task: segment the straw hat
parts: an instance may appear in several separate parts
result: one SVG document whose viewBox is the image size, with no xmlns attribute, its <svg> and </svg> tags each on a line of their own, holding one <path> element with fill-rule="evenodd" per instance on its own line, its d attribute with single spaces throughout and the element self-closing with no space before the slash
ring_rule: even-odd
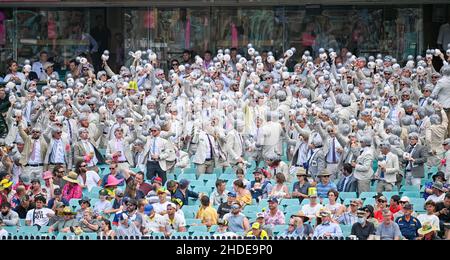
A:
<svg viewBox="0 0 450 260">
<path fill-rule="evenodd" d="M 70 171 L 68 175 L 63 177 L 64 180 L 68 182 L 79 184 L 79 181 L 77 180 L 78 176 L 76 172 Z"/>
</svg>

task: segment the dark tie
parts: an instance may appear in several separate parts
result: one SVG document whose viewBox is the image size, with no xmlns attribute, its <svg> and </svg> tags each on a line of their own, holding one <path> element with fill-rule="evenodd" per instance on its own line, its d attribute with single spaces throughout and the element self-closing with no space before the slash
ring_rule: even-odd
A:
<svg viewBox="0 0 450 260">
<path fill-rule="evenodd" d="M 71 125 L 69 119 L 65 119 L 67 120 L 69 132 L 70 138 L 72 141 L 72 134 Z"/>
<path fill-rule="evenodd" d="M 343 192 L 344 192 L 344 185 L 346 181 L 346 177 L 344 177 L 344 179 L 340 182 L 338 187 L 338 191 Z"/>
<path fill-rule="evenodd" d="M 333 138 L 332 143 L 332 162 L 335 163 L 337 162 L 336 155 L 335 139 L 336 138 Z"/>
<path fill-rule="evenodd" d="M 211 140 L 209 134 L 207 134 L 208 141 L 209 141 L 210 150 L 211 160 L 213 157 L 213 148 Z"/>
</svg>

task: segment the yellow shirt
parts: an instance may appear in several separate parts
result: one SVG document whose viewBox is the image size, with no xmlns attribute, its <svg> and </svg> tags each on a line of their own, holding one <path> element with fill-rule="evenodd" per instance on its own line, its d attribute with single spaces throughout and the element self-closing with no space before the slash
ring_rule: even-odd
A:
<svg viewBox="0 0 450 260">
<path fill-rule="evenodd" d="M 196 216 L 197 219 L 201 219 L 202 223 L 207 223 L 209 220 L 212 225 L 217 225 L 218 217 L 217 211 L 213 208 L 213 207 L 209 206 L 205 208 L 201 207 L 200 208 L 197 213 Z"/>
<path fill-rule="evenodd" d="M 244 204 L 246 205 L 250 205 L 252 202 L 252 198 L 250 193 L 247 194 L 243 196 L 242 196 L 238 194 L 237 193 L 236 200 L 236 201 L 242 205 Z"/>
<path fill-rule="evenodd" d="M 266 231 L 265 230 L 261 230 L 260 237 L 262 239 L 268 239 L 268 235 Z M 246 236 L 249 237 L 253 237 L 254 235 L 253 236 L 253 231 L 249 231 L 251 232 L 248 232 Z"/>
</svg>

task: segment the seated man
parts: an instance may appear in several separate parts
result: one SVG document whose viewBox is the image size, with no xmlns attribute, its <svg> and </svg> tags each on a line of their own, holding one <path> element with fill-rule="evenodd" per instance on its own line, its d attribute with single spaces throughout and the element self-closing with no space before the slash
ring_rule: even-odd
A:
<svg viewBox="0 0 450 260">
<path fill-rule="evenodd" d="M 317 217 L 321 219 L 321 224 L 317 226 L 315 230 L 313 235 L 316 237 L 342 237 L 343 235 L 342 231 L 339 225 L 335 223 L 331 222 L 331 212 L 325 209 L 326 210 L 320 210 L 318 214 L 317 213 Z"/>
<path fill-rule="evenodd" d="M 70 207 L 66 206 L 63 210 L 62 212 L 63 216 L 62 215 L 63 218 L 56 222 L 56 223 L 49 227 L 48 233 L 52 233 L 56 231 L 57 232 L 68 233 L 72 232 L 73 228 L 79 225 L 77 221 L 76 221 L 74 217 L 76 213 L 72 211 Z"/>
</svg>

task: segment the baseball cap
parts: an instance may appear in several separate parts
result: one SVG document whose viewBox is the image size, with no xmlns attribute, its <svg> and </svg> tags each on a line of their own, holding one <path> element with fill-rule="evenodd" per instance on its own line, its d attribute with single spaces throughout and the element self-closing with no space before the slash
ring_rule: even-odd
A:
<svg viewBox="0 0 450 260">
<path fill-rule="evenodd" d="M 385 196 L 381 196 L 376 200 L 381 201 L 387 202 L 387 200 Z"/>
<path fill-rule="evenodd" d="M 155 182 L 162 184 L 162 178 L 160 177 L 155 177 L 152 179 L 152 183 L 156 183 Z"/>
<path fill-rule="evenodd" d="M 241 208 L 239 204 L 238 203 L 234 203 L 233 205 L 232 203 L 231 209 L 240 209 Z"/>
<path fill-rule="evenodd" d="M 108 194 L 108 192 L 104 189 L 103 189 L 99 191 L 99 195 L 102 196 L 107 196 Z"/>
<path fill-rule="evenodd" d="M 403 196 L 402 198 L 401 196 L 400 202 L 410 202 L 410 201 L 409 197 L 405 196 Z"/>
<path fill-rule="evenodd" d="M 166 192 L 166 190 L 164 188 L 160 188 L 157 190 L 157 194 L 167 193 Z"/>
<path fill-rule="evenodd" d="M 257 222 L 256 222 L 252 224 L 252 229 L 260 229 L 260 224 Z"/>
<path fill-rule="evenodd" d="M 228 226 L 228 221 L 223 219 L 219 219 L 218 221 L 218 225 L 221 226 Z"/>
<path fill-rule="evenodd" d="M 234 192 L 229 192 L 228 195 L 230 197 L 236 197 L 236 193 Z"/>
<path fill-rule="evenodd" d="M 124 191 L 120 189 L 116 189 L 115 194 L 115 195 L 119 197 L 123 197 L 124 195 Z"/>
<path fill-rule="evenodd" d="M 147 204 L 144 208 L 144 213 L 147 215 L 153 211 L 153 206 L 151 204 Z"/>
<path fill-rule="evenodd" d="M 413 209 L 413 205 L 409 203 L 405 203 L 403 206 L 403 209 L 408 210 L 412 210 Z"/>
<path fill-rule="evenodd" d="M 264 218 L 264 213 L 262 212 L 258 212 L 256 215 L 256 219 L 260 218 Z"/>
<path fill-rule="evenodd" d="M 181 179 L 179 182 L 180 187 L 183 188 L 187 187 L 189 185 L 190 181 L 185 179 Z"/>
<path fill-rule="evenodd" d="M 277 203 L 278 205 L 278 201 L 277 198 L 273 197 L 271 198 L 268 199 L 269 204 L 270 202 Z"/>
<path fill-rule="evenodd" d="M 57 196 L 62 194 L 62 192 L 60 188 L 56 188 L 55 190 L 54 188 L 54 195 L 56 195 Z"/>
</svg>

